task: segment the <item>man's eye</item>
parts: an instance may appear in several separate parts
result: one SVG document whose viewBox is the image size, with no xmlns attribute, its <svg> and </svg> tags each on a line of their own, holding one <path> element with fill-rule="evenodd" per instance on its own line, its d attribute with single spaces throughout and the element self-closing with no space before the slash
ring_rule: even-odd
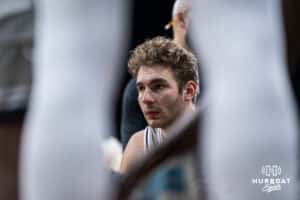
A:
<svg viewBox="0 0 300 200">
<path fill-rule="evenodd" d="M 160 90 L 164 88 L 165 86 L 162 84 L 157 84 L 153 86 L 153 90 Z"/>
<path fill-rule="evenodd" d="M 137 88 L 137 92 L 138 90 L 139 92 L 144 90 L 144 87 L 142 86 L 138 86 Z"/>
</svg>

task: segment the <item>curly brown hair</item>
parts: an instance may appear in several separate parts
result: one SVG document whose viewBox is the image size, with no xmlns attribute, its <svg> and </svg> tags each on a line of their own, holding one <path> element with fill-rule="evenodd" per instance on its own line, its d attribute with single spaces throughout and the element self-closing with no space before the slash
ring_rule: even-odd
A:
<svg viewBox="0 0 300 200">
<path fill-rule="evenodd" d="M 180 92 L 186 83 L 191 80 L 195 81 L 198 85 L 199 80 L 198 76 L 198 65 L 196 57 L 192 53 L 180 46 L 170 39 L 163 37 L 159 36 L 149 40 L 147 40 L 143 43 L 137 46 L 131 53 L 128 64 L 128 69 L 130 74 L 136 79 L 139 70 L 141 66 L 151 67 L 157 65 L 165 66 L 171 68 L 175 76 L 178 86 Z"/>
</svg>

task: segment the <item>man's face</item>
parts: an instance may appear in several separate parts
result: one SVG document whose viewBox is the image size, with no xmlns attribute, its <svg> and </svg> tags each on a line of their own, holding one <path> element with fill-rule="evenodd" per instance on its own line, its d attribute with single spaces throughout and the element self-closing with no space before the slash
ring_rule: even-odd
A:
<svg viewBox="0 0 300 200">
<path fill-rule="evenodd" d="M 139 70 L 137 77 L 137 82 L 138 98 L 139 104 L 146 120 L 149 126 L 156 128 L 165 128 L 171 125 L 174 120 L 180 116 L 185 107 L 182 94 L 179 91 L 178 85 L 176 81 L 173 73 L 171 68 L 158 65 L 152 67 L 142 66 Z"/>
</svg>

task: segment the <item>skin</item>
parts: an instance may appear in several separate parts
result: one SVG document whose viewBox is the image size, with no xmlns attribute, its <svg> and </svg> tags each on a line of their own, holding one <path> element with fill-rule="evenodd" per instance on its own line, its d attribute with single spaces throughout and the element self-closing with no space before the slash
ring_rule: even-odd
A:
<svg viewBox="0 0 300 200">
<path fill-rule="evenodd" d="M 172 20 L 173 22 L 173 27 L 172 25 L 173 31 L 173 40 L 178 44 L 183 47 L 188 49 L 186 42 L 186 37 L 188 26 L 188 18 L 187 13 L 188 15 L 188 10 L 178 12 L 176 15 L 175 14 Z"/>
<path fill-rule="evenodd" d="M 146 67 L 142 67 L 139 72 L 137 79 L 138 101 L 145 118 L 149 126 L 156 128 L 161 128 L 166 129 L 176 118 L 173 116 L 179 116 L 184 109 L 184 103 L 183 96 L 180 94 L 178 86 L 173 74 L 170 69 L 160 66 L 156 66 L 152 68 Z"/>
<path fill-rule="evenodd" d="M 187 82 L 181 91 L 180 91 L 171 68 L 159 65 L 153 66 L 142 66 L 139 71 L 137 77 L 138 100 L 142 111 L 149 126 L 162 129 L 162 133 L 167 137 L 166 129 L 173 124 L 176 119 L 184 113 L 193 111 L 195 107 L 192 100 L 196 93 L 196 83 L 192 80 Z M 136 160 L 143 156 L 144 148 L 144 136 L 143 129 L 132 136 L 124 152 L 121 164 L 121 173 L 126 173 Z"/>
</svg>

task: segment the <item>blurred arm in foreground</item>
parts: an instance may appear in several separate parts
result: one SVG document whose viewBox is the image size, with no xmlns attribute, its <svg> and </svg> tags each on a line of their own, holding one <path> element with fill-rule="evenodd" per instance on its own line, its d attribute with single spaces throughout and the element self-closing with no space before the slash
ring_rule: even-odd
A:
<svg viewBox="0 0 300 200">
<path fill-rule="evenodd" d="M 105 1 L 91 1 L 87 2 L 82 0 L 72 1 L 63 0 L 59 3 L 48 0 L 36 1 L 36 50 L 34 55 L 35 61 L 33 88 L 29 111 L 26 122 L 22 146 L 21 171 L 21 199 L 26 200 L 83 200 L 90 200 L 109 199 L 110 187 L 108 183 L 108 174 L 103 165 L 103 157 L 100 146 L 102 137 L 113 133 L 113 97 L 118 81 L 118 60 L 121 56 L 121 51 L 126 31 L 126 4 L 119 0 Z"/>
</svg>

